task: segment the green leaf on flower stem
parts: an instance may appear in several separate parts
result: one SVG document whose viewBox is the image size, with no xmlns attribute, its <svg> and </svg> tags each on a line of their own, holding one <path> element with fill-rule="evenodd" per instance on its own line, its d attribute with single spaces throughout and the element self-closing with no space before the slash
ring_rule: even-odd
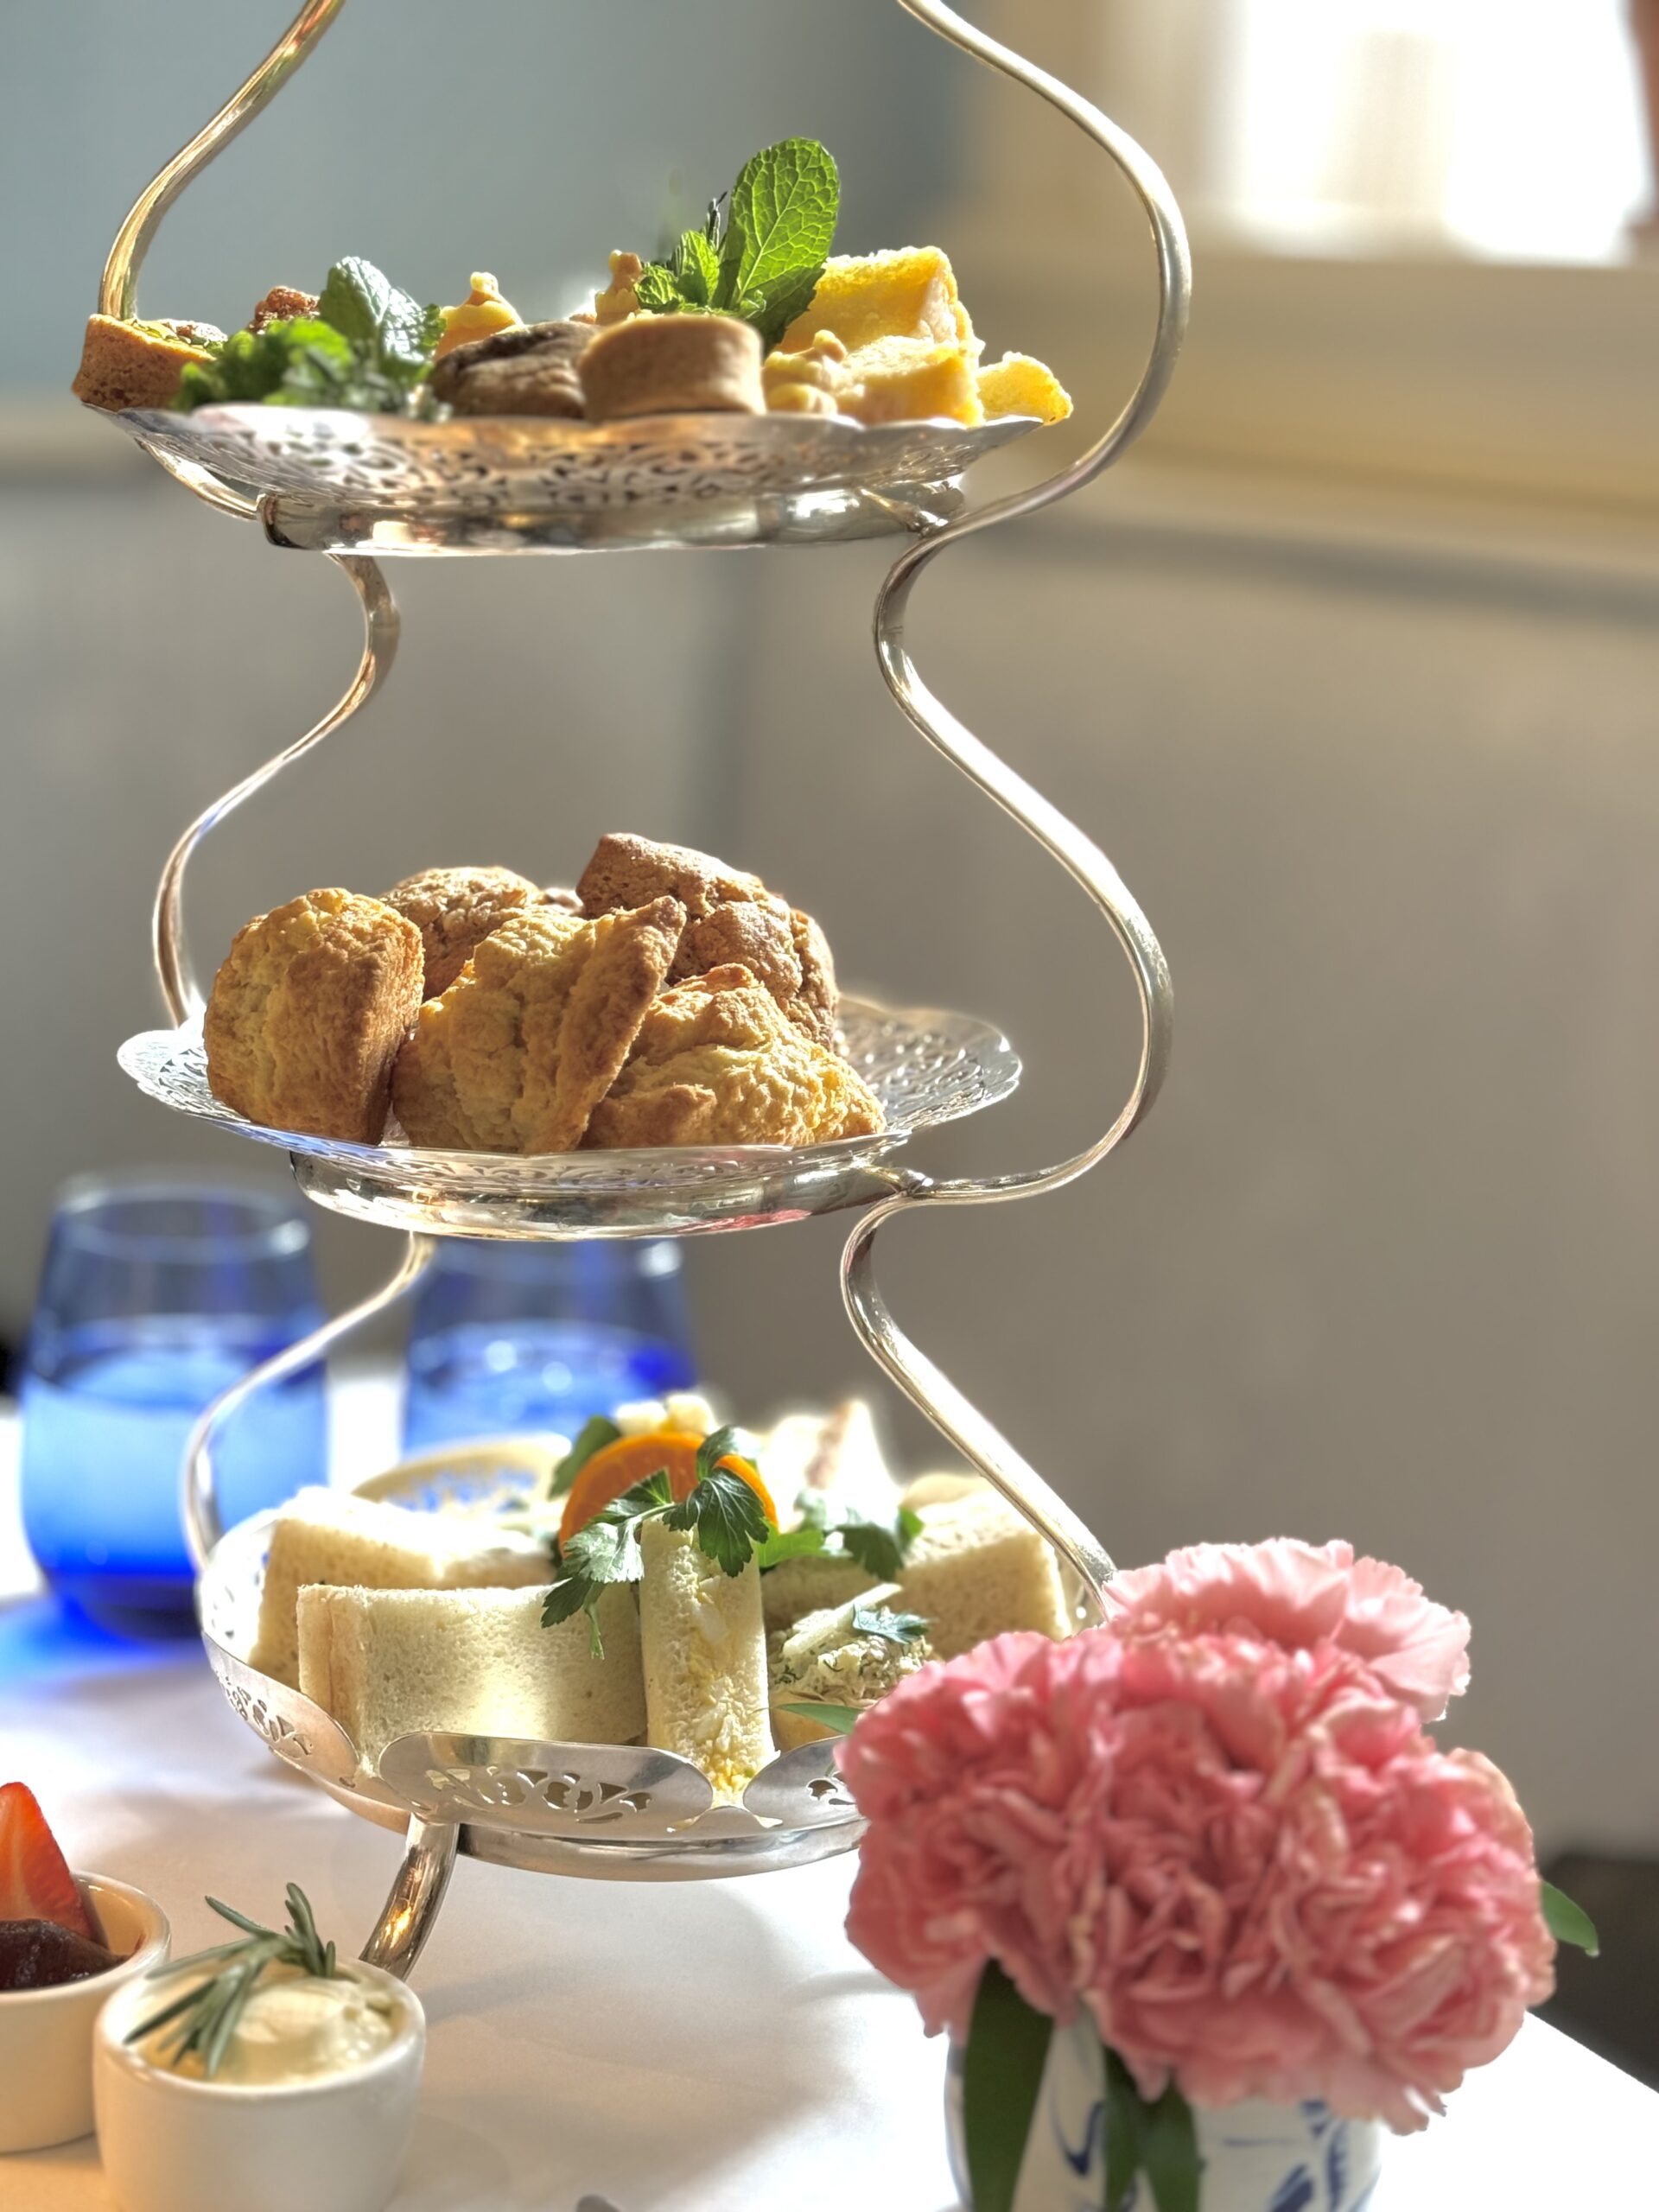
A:
<svg viewBox="0 0 1659 2212">
<path fill-rule="evenodd" d="M 1141 2128 L 1144 2110 L 1137 2089 L 1123 2062 L 1115 2051 L 1104 2048 L 1106 2094 L 1104 2109 L 1103 2145 L 1105 2173 L 1104 2212 L 1114 2212 L 1132 2196 L 1142 2162 Z"/>
<path fill-rule="evenodd" d="M 1583 1909 L 1554 1885 L 1541 1880 L 1541 1908 L 1545 1923 L 1556 1941 L 1582 1948 L 1592 1958 L 1599 1955 L 1599 1936 L 1593 1923 Z"/>
<path fill-rule="evenodd" d="M 984 1967 L 976 2000 L 964 2056 L 963 2075 L 964 2139 L 974 2212 L 1012 2212 L 1029 2132 L 1041 2086 L 1053 2028 L 1053 2020 L 1029 2005 L 995 1961 Z"/>
<path fill-rule="evenodd" d="M 1198 2153 L 1193 2115 L 1185 2099 L 1173 2081 L 1155 2104 L 1141 2104 L 1141 2162 L 1159 2212 L 1198 2212 L 1202 2163 Z"/>
<path fill-rule="evenodd" d="M 792 1715 L 818 1722 L 836 1735 L 843 1736 L 849 1734 L 862 1717 L 866 1709 L 814 1701 L 780 1704 L 776 1709 Z"/>
</svg>

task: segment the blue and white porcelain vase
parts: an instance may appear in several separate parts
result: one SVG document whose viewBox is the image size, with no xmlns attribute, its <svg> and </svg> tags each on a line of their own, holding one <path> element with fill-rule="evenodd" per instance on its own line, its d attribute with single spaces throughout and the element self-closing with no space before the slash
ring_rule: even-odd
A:
<svg viewBox="0 0 1659 2212">
<path fill-rule="evenodd" d="M 1198 2148 L 1203 2162 L 1198 2212 L 1363 2212 L 1376 2190 L 1385 2132 L 1380 2122 L 1340 2120 L 1318 2100 L 1289 2105 L 1252 2101 L 1217 2109 L 1193 2108 Z M 1022 2168 L 1014 2212 L 1101 2212 L 1104 2198 L 1104 2108 L 1099 2046 L 1090 2024 L 1055 2029 Z M 962 2049 L 952 2044 L 946 2084 L 946 2119 L 951 2166 L 963 2205 L 972 2212 L 963 2145 Z M 1109 2212 L 1155 2212 L 1143 2177 Z"/>
</svg>

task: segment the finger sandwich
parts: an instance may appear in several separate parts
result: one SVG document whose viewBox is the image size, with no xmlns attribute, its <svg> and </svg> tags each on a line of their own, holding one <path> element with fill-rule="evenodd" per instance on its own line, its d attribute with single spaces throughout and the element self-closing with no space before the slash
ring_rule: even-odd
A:
<svg viewBox="0 0 1659 2212">
<path fill-rule="evenodd" d="M 385 1590 L 309 1586 L 301 1591 L 297 1608 L 300 1688 L 344 1728 L 365 1766 L 374 1768 L 388 1743 L 406 1733 L 437 1731 L 518 1738 L 545 1743 L 626 1743 L 639 1736 L 646 1722 L 637 1611 L 631 1588 L 619 1584 L 604 1590 L 596 1606 L 604 1656 L 593 1656 L 588 1618 L 580 1614 L 550 1629 L 542 1625 L 545 1589 Z"/>
<path fill-rule="evenodd" d="M 739 1802 L 748 1783 L 776 1754 L 768 1721 L 767 1659 L 759 1567 L 753 1556 L 738 1575 L 730 1576 L 700 1548 L 694 1535 L 649 1521 L 639 1531 L 645 1570 L 639 1588 L 639 1635 L 644 1674 L 646 1742 L 690 1760 L 707 1776 L 719 1802 Z"/>
<path fill-rule="evenodd" d="M 306 1585 L 336 1585 L 372 1589 L 424 1589 L 546 1586 L 551 1573 L 547 1548 L 528 1536 L 495 1529 L 480 1517 L 415 1510 L 344 1491 L 314 1487 L 302 1491 L 283 1508 L 272 1529 L 257 1630 L 249 1662 L 256 1669 L 296 1688 L 300 1684 L 296 1612 L 299 1592 Z"/>
</svg>

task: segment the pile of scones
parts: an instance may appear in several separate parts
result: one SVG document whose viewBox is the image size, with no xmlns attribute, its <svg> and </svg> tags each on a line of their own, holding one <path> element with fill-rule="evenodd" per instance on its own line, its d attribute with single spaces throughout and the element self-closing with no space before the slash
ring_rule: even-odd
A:
<svg viewBox="0 0 1659 2212">
<path fill-rule="evenodd" d="M 817 923 L 751 876 L 693 850 L 617 833 L 602 838 L 574 890 L 545 889 L 505 868 L 438 868 L 406 878 L 378 899 L 334 888 L 312 891 L 245 925 L 217 974 L 203 1023 L 208 1083 L 214 1098 L 251 1121 L 283 1131 L 376 1145 L 393 1116 L 415 1147 L 523 1154 L 692 1145 L 803 1145 L 880 1131 L 881 1106 L 839 1051 L 838 995 L 830 950 Z"/>
</svg>

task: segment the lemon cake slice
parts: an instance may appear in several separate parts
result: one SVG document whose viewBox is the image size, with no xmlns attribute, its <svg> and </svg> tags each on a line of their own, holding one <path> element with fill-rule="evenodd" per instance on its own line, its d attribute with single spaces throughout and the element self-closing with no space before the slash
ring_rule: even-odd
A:
<svg viewBox="0 0 1659 2212">
<path fill-rule="evenodd" d="M 387 1744 L 407 1732 L 441 1731 L 519 1738 L 548 1743 L 626 1743 L 640 1735 L 645 1718 L 636 1603 L 631 1588 L 619 1584 L 604 1590 L 596 1606 L 605 1656 L 592 1656 L 588 1620 L 582 1613 L 550 1629 L 541 1625 L 545 1589 L 397 1590 L 309 1586 L 301 1590 L 297 1610 L 300 1688 L 343 1727 L 366 1766 L 375 1767 Z"/>
<path fill-rule="evenodd" d="M 767 1657 L 758 1564 L 752 1556 L 739 1575 L 730 1576 L 700 1548 L 694 1535 L 651 1520 L 639 1530 L 645 1569 L 639 1587 L 639 1635 L 644 1677 L 647 1743 L 689 1759 L 706 1775 L 720 1802 L 737 1802 L 747 1783 L 775 1754 L 768 1719 Z"/>
<path fill-rule="evenodd" d="M 852 351 L 893 336 L 971 346 L 974 335 L 948 257 L 938 247 L 906 247 L 861 257 L 838 256 L 829 259 L 809 307 L 785 330 L 779 350 L 794 353 L 809 347 L 821 333 L 829 332 Z"/>
<path fill-rule="evenodd" d="M 550 1561 L 545 1547 L 525 1535 L 496 1529 L 482 1517 L 425 1512 L 321 1487 L 302 1490 L 283 1509 L 272 1531 L 256 1639 L 249 1656 L 253 1668 L 293 1687 L 299 1687 L 296 1606 L 302 1586 L 328 1584 L 379 1589 L 546 1586 L 551 1577 Z"/>
</svg>

